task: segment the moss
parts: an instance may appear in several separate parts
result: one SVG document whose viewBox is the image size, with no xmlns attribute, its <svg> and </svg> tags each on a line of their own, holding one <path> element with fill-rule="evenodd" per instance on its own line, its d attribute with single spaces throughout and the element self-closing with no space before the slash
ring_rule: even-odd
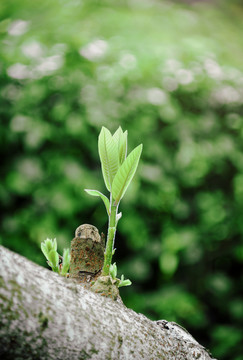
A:
<svg viewBox="0 0 243 360">
<path fill-rule="evenodd" d="M 100 276 L 95 282 L 92 286 L 91 289 L 93 292 L 98 293 L 104 296 L 112 298 L 113 300 L 117 300 L 117 299 L 119 295 L 119 291 L 117 286 L 110 276 Z"/>
<path fill-rule="evenodd" d="M 123 342 L 123 340 L 122 336 L 118 335 L 118 341 L 120 344 L 121 346 Z"/>
<path fill-rule="evenodd" d="M 7 288 L 4 280 L 2 276 L 0 276 L 0 286 L 1 288 L 5 288 L 6 289 Z"/>
<path fill-rule="evenodd" d="M 8 314 L 7 317 L 10 321 L 19 319 L 20 315 L 20 311 L 25 314 L 27 318 L 28 314 L 24 306 L 21 306 L 22 302 L 22 294 L 21 285 L 20 285 L 14 280 L 10 280 L 9 283 L 11 286 L 11 298 L 6 297 L 2 294 L 0 294 L 0 298 L 2 301 L 1 300 L 0 305 L 2 316 L 4 315 L 2 314 Z M 7 289 L 7 287 L 3 277 L 0 277 L 0 284 L 1 288 L 3 288 Z M 16 309 L 15 306 L 14 300 L 17 295 L 18 301 L 18 305 Z"/>
<path fill-rule="evenodd" d="M 97 354 L 100 352 L 94 347 L 91 347 L 93 348 L 89 351 L 93 354 Z"/>
<path fill-rule="evenodd" d="M 45 316 L 41 311 L 38 315 L 38 320 L 40 324 L 40 328 L 42 333 L 48 326 L 48 322 L 49 320 L 46 314 Z"/>
<path fill-rule="evenodd" d="M 91 358 L 92 356 L 93 355 L 89 355 L 85 350 L 83 350 L 80 352 L 80 356 L 79 360 L 86 360 Z"/>
</svg>

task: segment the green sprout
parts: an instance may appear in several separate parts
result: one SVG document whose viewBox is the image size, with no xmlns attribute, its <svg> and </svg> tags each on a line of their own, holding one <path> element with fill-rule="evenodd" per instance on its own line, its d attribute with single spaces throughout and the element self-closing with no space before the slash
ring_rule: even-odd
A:
<svg viewBox="0 0 243 360">
<path fill-rule="evenodd" d="M 113 135 L 110 132 L 107 128 L 102 127 L 98 140 L 98 149 L 100 158 L 103 177 L 107 189 L 110 193 L 109 199 L 102 193 L 96 190 L 84 189 L 87 193 L 93 196 L 99 196 L 103 201 L 105 205 L 109 220 L 106 247 L 104 257 L 104 263 L 102 271 L 102 276 L 109 276 L 113 277 L 116 272 L 116 265 L 111 265 L 112 257 L 114 253 L 114 243 L 117 224 L 123 213 L 118 213 L 118 209 L 120 202 L 123 197 L 135 174 L 139 161 L 142 150 L 142 144 L 138 145 L 127 157 L 127 131 L 123 132 L 120 126 Z M 123 275 L 118 286 L 126 286 L 131 284 L 130 280 L 124 280 Z"/>
<path fill-rule="evenodd" d="M 110 275 L 114 281 L 115 280 L 117 282 L 117 286 L 119 287 L 128 286 L 132 284 L 130 280 L 128 279 L 124 279 L 124 275 L 121 276 L 121 279 L 118 279 L 117 276 L 117 267 L 115 262 L 114 264 L 110 265 L 110 272 L 109 270 Z"/>
<path fill-rule="evenodd" d="M 43 242 L 41 244 L 41 249 L 43 253 L 47 260 L 48 265 L 52 268 L 53 271 L 64 276 L 66 276 L 68 272 L 70 265 L 70 254 L 69 249 L 64 249 L 63 256 L 63 257 L 60 256 L 57 251 L 57 244 L 56 239 L 53 240 L 48 238 Z"/>
</svg>

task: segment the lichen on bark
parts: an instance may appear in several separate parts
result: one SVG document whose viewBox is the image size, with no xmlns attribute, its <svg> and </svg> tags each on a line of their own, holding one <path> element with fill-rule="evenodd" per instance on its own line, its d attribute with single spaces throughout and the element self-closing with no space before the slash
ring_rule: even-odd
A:
<svg viewBox="0 0 243 360">
<path fill-rule="evenodd" d="M 98 230 L 95 226 L 87 224 L 83 224 L 76 229 L 74 238 L 71 242 L 71 255 L 69 277 L 75 279 L 81 283 L 87 284 L 91 284 L 92 281 L 97 279 L 101 272 L 104 261 L 104 244 L 102 238 L 99 234 Z"/>
</svg>

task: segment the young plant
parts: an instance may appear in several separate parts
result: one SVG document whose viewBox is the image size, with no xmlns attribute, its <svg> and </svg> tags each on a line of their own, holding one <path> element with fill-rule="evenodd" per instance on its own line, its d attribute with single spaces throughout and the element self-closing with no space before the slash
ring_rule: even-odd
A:
<svg viewBox="0 0 243 360">
<path fill-rule="evenodd" d="M 138 145 L 127 157 L 127 131 L 123 132 L 120 126 L 113 135 L 113 136 L 107 128 L 102 127 L 98 140 L 98 148 L 102 171 L 103 176 L 106 187 L 110 194 L 109 199 L 102 193 L 96 190 L 84 189 L 87 193 L 93 196 L 99 196 L 103 201 L 105 205 L 109 220 L 106 247 L 104 257 L 104 265 L 102 271 L 103 276 L 111 275 L 113 277 L 112 273 L 114 273 L 111 263 L 114 252 L 114 242 L 117 224 L 122 215 L 118 210 L 119 204 L 125 193 L 135 174 L 139 161 L 142 150 L 142 144 Z M 119 286 L 123 286 L 130 285 L 130 280 L 125 280 L 122 278 Z"/>
<path fill-rule="evenodd" d="M 64 249 L 63 256 L 63 257 L 60 256 L 57 251 L 57 244 L 56 239 L 53 240 L 48 238 L 43 242 L 41 244 L 41 249 L 43 253 L 47 260 L 48 265 L 52 268 L 53 271 L 64 276 L 66 276 L 68 272 L 70 265 L 70 254 L 69 249 Z"/>
<path fill-rule="evenodd" d="M 115 262 L 114 264 L 110 265 L 110 272 L 109 270 L 110 275 L 114 281 L 115 280 L 117 282 L 117 286 L 119 287 L 128 286 L 132 284 L 130 280 L 128 279 L 124 279 L 124 275 L 121 276 L 121 279 L 118 279 L 117 276 L 117 267 Z"/>
</svg>

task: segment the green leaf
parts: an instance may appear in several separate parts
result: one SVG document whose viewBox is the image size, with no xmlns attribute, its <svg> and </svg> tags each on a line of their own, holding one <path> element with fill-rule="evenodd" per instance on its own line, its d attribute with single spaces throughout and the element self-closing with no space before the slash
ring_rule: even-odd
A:
<svg viewBox="0 0 243 360">
<path fill-rule="evenodd" d="M 126 130 L 123 134 L 121 141 L 119 145 L 119 156 L 120 164 L 122 164 L 126 158 L 127 154 L 127 132 Z"/>
<path fill-rule="evenodd" d="M 51 250 L 48 254 L 48 259 L 52 267 L 54 268 L 58 267 L 59 263 L 59 256 L 56 250 Z"/>
<path fill-rule="evenodd" d="M 41 245 L 41 249 L 43 253 L 47 260 L 48 260 L 48 251 L 46 246 L 44 242 L 42 242 Z"/>
<path fill-rule="evenodd" d="M 131 152 L 123 163 L 118 170 L 113 181 L 112 186 L 112 195 L 114 200 L 117 205 L 124 195 L 136 171 L 142 150 L 142 144 L 141 144 L 138 146 Z"/>
<path fill-rule="evenodd" d="M 118 287 L 128 286 L 132 284 L 132 282 L 128 279 L 124 280 L 124 274 L 123 276 L 122 274 L 121 279 L 119 282 Z"/>
<path fill-rule="evenodd" d="M 127 279 L 125 280 L 124 281 L 119 283 L 118 287 L 129 286 L 133 283 L 128 279 Z"/>
<path fill-rule="evenodd" d="M 53 243 L 52 239 L 47 238 L 45 241 L 45 245 L 48 253 L 49 252 L 53 249 Z"/>
<path fill-rule="evenodd" d="M 41 244 L 41 249 L 43 253 L 47 260 L 48 260 L 48 256 L 49 252 L 53 250 L 57 250 L 57 244 L 56 239 L 52 240 L 48 238 L 43 242 Z"/>
<path fill-rule="evenodd" d="M 119 127 L 113 135 L 113 138 L 118 145 L 119 145 L 119 144 L 121 137 L 123 134 L 122 128 L 119 126 Z"/>
<path fill-rule="evenodd" d="M 70 253 L 69 249 L 64 249 L 63 254 L 63 260 L 61 272 L 61 275 L 66 275 L 69 269 L 70 265 Z"/>
<path fill-rule="evenodd" d="M 113 136 L 113 138 L 117 144 L 119 157 L 119 164 L 121 165 L 124 161 L 126 157 L 127 151 L 127 131 L 123 132 L 121 127 L 119 127 L 116 131 Z"/>
<path fill-rule="evenodd" d="M 84 189 L 89 195 L 99 197 L 102 199 L 105 205 L 108 215 L 109 217 L 110 211 L 110 204 L 109 200 L 105 195 L 100 192 L 96 190 L 86 189 Z"/>
<path fill-rule="evenodd" d="M 117 275 L 117 267 L 115 262 L 114 264 L 110 265 L 110 273 L 111 277 L 115 280 Z"/>
<path fill-rule="evenodd" d="M 70 263 L 70 253 L 69 249 L 64 249 L 63 252 L 63 264 L 68 263 Z"/>
<path fill-rule="evenodd" d="M 111 192 L 112 183 L 118 169 L 119 163 L 118 149 L 116 141 L 115 141 L 110 132 L 107 128 L 104 127 L 103 126 L 98 139 L 98 148 L 101 164 L 104 181 L 106 186 L 109 192 L 110 191 Z"/>
</svg>

